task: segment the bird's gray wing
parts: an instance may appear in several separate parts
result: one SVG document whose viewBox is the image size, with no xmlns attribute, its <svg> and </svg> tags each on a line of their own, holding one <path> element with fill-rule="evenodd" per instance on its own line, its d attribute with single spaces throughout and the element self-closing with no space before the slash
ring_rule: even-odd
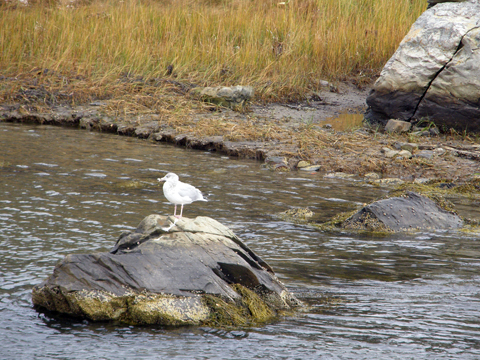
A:
<svg viewBox="0 0 480 360">
<path fill-rule="evenodd" d="M 188 197 L 193 201 L 198 200 L 203 198 L 201 191 L 197 189 L 193 186 L 185 183 L 179 182 L 177 185 L 177 190 L 179 194 L 183 197 Z"/>
</svg>

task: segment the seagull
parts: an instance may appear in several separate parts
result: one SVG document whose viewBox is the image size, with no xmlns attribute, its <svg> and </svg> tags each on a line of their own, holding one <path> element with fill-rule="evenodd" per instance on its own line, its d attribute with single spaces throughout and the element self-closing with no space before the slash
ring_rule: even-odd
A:
<svg viewBox="0 0 480 360">
<path fill-rule="evenodd" d="M 174 215 L 177 219 L 182 217 L 183 209 L 184 204 L 189 204 L 195 201 L 207 201 L 203 196 L 200 190 L 189 184 L 184 183 L 180 181 L 178 176 L 174 173 L 169 173 L 162 178 L 156 179 L 159 181 L 165 181 L 163 187 L 163 191 L 164 195 L 170 203 L 175 205 L 174 211 Z M 177 205 L 181 205 L 181 210 L 180 215 L 176 215 Z"/>
</svg>

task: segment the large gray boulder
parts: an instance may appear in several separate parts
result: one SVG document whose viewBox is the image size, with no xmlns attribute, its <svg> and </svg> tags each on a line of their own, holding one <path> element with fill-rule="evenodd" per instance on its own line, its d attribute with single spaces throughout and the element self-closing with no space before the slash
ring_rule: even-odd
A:
<svg viewBox="0 0 480 360">
<path fill-rule="evenodd" d="M 108 253 L 69 255 L 55 267 L 53 274 L 41 284 L 34 287 L 32 294 L 33 303 L 36 307 L 97 321 L 113 320 L 132 324 L 195 325 L 242 325 L 271 320 L 281 311 L 301 304 L 276 277 L 272 269 L 240 240 L 230 229 L 209 217 L 199 217 L 192 219 L 182 218 L 172 227 L 174 219 L 158 215 L 150 215 L 143 220 L 134 232 L 122 234 L 113 249 Z"/>
<path fill-rule="evenodd" d="M 413 192 L 407 192 L 404 196 L 394 197 L 377 201 L 367 205 L 349 218 L 344 221 L 342 227 L 348 229 L 375 231 L 405 231 L 428 230 L 441 230 L 456 229 L 463 226 L 463 221 L 459 216 L 440 207 L 437 203 L 426 197 Z"/>
<path fill-rule="evenodd" d="M 384 123 L 392 118 L 407 121 L 426 119 L 434 122 L 440 128 L 452 128 L 480 131 L 480 2 L 476 0 L 440 3 L 427 10 L 419 17 L 403 40 L 395 53 L 386 64 L 367 99 L 368 109 L 366 117 L 369 121 Z"/>
</svg>

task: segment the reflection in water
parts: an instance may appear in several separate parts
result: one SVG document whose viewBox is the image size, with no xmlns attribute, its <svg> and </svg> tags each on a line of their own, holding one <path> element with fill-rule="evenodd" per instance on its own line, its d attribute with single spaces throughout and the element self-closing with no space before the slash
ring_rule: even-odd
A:
<svg viewBox="0 0 480 360">
<path fill-rule="evenodd" d="M 325 119 L 326 123 L 330 124 L 335 131 L 349 131 L 353 130 L 362 126 L 364 115 L 363 113 L 342 113 L 337 116 Z"/>
<path fill-rule="evenodd" d="M 479 288 L 480 245 L 476 237 L 454 232 L 403 234 L 386 237 L 359 236 L 348 233 L 327 233 L 281 221 L 272 214 L 293 207 L 310 207 L 319 222 L 341 211 L 350 210 L 383 194 L 384 190 L 349 181 L 324 180 L 320 174 L 298 173 L 274 173 L 261 169 L 260 163 L 233 159 L 207 152 L 195 152 L 140 140 L 53 127 L 0 124 L 0 252 L 0 313 L 1 359 L 113 359 L 136 358 L 208 359 L 297 358 L 379 359 L 476 358 L 480 357 Z M 255 251 L 274 268 L 280 279 L 311 306 L 306 312 L 260 328 L 233 331 L 204 328 L 133 327 L 115 324 L 101 324 L 38 313 L 31 308 L 31 288 L 51 274 L 56 262 L 71 253 L 108 251 L 123 230 L 133 229 L 146 216 L 152 213 L 168 214 L 172 211 L 156 179 L 170 171 L 177 173 L 183 180 L 210 194 L 208 203 L 194 203 L 184 209 L 187 217 L 210 216 L 230 227 Z M 462 203 L 462 213 L 467 215 L 478 211 L 472 204 Z"/>
</svg>

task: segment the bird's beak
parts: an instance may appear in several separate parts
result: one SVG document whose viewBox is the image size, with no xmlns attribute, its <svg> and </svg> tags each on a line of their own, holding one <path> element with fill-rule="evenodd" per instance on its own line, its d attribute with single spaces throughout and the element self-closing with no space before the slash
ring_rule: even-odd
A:
<svg viewBox="0 0 480 360">
<path fill-rule="evenodd" d="M 161 182 L 162 181 L 166 181 L 165 177 L 161 178 L 157 178 L 157 180 Z"/>
</svg>

